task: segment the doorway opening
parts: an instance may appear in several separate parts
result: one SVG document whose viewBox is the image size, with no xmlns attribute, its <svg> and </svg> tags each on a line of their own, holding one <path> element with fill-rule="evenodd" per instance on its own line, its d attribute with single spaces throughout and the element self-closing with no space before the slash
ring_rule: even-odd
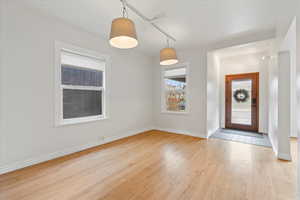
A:
<svg viewBox="0 0 300 200">
<path fill-rule="evenodd" d="M 208 53 L 207 78 L 207 125 L 208 137 L 216 137 L 220 139 L 228 140 L 245 143 L 271 147 L 268 137 L 269 101 L 269 58 L 272 53 L 272 48 L 273 40 L 267 40 L 216 50 Z"/>
</svg>

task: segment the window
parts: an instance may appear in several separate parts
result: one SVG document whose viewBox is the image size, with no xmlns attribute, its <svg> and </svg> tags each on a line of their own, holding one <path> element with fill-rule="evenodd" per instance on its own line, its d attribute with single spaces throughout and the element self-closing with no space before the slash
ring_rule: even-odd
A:
<svg viewBox="0 0 300 200">
<path fill-rule="evenodd" d="M 162 72 L 162 110 L 163 112 L 174 113 L 186 113 L 187 111 L 187 66 L 183 66 L 179 67 L 176 67 L 163 69 Z"/>
<path fill-rule="evenodd" d="M 106 70 L 107 58 L 103 57 L 89 51 L 63 44 L 57 42 L 56 47 L 57 75 L 56 81 L 57 89 L 56 93 L 57 99 L 56 106 L 57 120 L 56 118 L 57 125 L 70 124 L 104 119 L 106 116 L 106 82 L 105 84 L 106 76 Z"/>
</svg>

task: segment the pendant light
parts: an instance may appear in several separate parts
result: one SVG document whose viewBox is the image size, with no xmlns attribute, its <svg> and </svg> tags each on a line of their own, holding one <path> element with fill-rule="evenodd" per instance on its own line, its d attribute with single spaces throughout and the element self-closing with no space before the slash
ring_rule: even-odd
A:
<svg viewBox="0 0 300 200">
<path fill-rule="evenodd" d="M 169 39 L 167 39 L 167 47 L 162 49 L 160 52 L 160 65 L 170 65 L 178 63 L 178 59 L 177 57 L 176 50 L 173 48 L 169 47 Z"/>
<path fill-rule="evenodd" d="M 127 49 L 137 47 L 138 43 L 134 22 L 128 18 L 128 14 L 126 8 L 125 2 L 123 0 L 122 3 L 123 5 L 122 10 L 123 16 L 119 18 L 114 19 L 112 22 L 109 42 L 111 46 L 122 49 Z"/>
</svg>

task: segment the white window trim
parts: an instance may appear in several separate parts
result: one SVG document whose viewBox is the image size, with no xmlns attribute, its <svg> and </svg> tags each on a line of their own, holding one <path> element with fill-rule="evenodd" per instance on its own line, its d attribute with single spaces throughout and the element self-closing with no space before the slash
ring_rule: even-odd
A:
<svg viewBox="0 0 300 200">
<path fill-rule="evenodd" d="M 66 125 L 84 123 L 107 119 L 109 118 L 109 94 L 110 82 L 109 84 L 110 77 L 111 65 L 111 61 L 109 56 L 100 54 L 94 51 L 92 51 L 79 47 L 64 43 L 59 41 L 55 41 L 55 81 L 54 79 L 55 85 L 55 125 L 56 127 Z M 62 85 L 61 82 L 61 52 L 62 50 L 97 59 L 105 62 L 105 67 L 103 81 L 103 87 L 78 86 Z M 62 90 L 63 88 L 74 89 L 81 89 L 79 88 L 85 89 L 103 91 L 102 100 L 103 104 L 102 105 L 102 115 L 84 117 L 80 118 L 68 119 L 63 119 L 63 113 Z"/>
<path fill-rule="evenodd" d="M 169 66 L 162 66 L 161 69 L 160 73 L 161 77 L 161 83 L 160 87 L 161 93 L 161 113 L 164 114 L 170 114 L 181 115 L 185 115 L 189 114 L 189 108 L 190 110 L 189 102 L 190 104 L 189 97 L 189 63 L 182 63 L 178 64 Z M 185 111 L 170 111 L 166 110 L 166 104 L 164 94 L 165 83 L 164 82 L 164 72 L 167 70 L 181 68 L 182 68 L 185 67 L 186 69 L 186 107 Z"/>
</svg>

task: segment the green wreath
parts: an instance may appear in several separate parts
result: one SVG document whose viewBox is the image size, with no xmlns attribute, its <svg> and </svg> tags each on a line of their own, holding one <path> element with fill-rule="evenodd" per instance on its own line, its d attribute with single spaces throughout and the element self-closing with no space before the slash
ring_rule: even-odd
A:
<svg viewBox="0 0 300 200">
<path fill-rule="evenodd" d="M 237 101 L 239 103 L 241 103 L 246 102 L 249 98 L 249 92 L 245 89 L 237 89 L 236 91 L 235 89 L 233 96 L 236 102 Z"/>
</svg>

